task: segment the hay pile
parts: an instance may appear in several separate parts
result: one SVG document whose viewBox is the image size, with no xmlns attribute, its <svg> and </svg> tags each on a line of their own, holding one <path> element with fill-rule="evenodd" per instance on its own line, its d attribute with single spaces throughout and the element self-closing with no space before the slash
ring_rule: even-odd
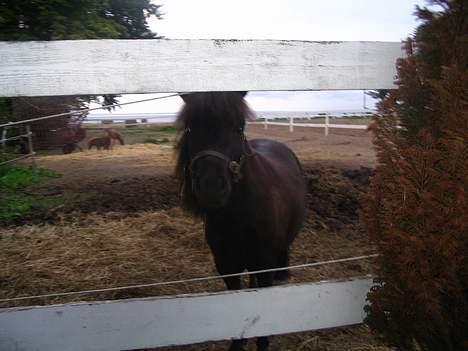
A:
<svg viewBox="0 0 468 351">
<path fill-rule="evenodd" d="M 81 152 L 76 152 L 64 155 L 62 154 L 53 154 L 45 155 L 40 157 L 41 161 L 59 161 L 68 160 L 72 161 L 91 160 L 103 160 L 110 159 L 117 162 L 119 158 L 134 157 L 139 157 L 143 158 L 147 156 L 153 158 L 157 158 L 157 162 L 160 163 L 173 164 L 174 158 L 173 148 L 169 145 L 141 144 L 133 144 L 131 145 L 114 145 L 111 150 L 98 150 L 94 149 L 90 150 L 85 149 Z"/>
<path fill-rule="evenodd" d="M 209 275 L 214 273 L 212 260 L 203 239 L 202 224 L 187 217 L 177 208 L 165 211 L 147 212 L 127 219 L 123 213 L 111 213 L 106 216 L 91 214 L 72 222 L 65 222 L 52 225 L 27 225 L 13 229 L 2 230 L 0 237 L 0 298 L 52 293 L 139 284 Z M 87 299 L 91 300 L 125 298 L 129 297 L 179 293 L 205 290 L 195 285 L 190 287 L 182 286 L 171 286 L 120 291 L 67 298 L 58 298 L 39 301 L 34 299 L 34 304 L 46 304 Z M 212 289 L 222 289 L 222 283 L 213 283 Z M 12 306 L 16 304 L 4 304 L 0 307 Z"/>
<path fill-rule="evenodd" d="M 104 215 L 95 213 L 69 220 L 63 220 L 52 224 L 28 225 L 0 231 L 0 298 L 4 298 L 131 285 L 215 275 L 214 264 L 203 234 L 203 224 L 189 217 L 176 207 L 168 210 L 142 212 L 133 217 L 127 217 L 125 213 L 115 212 Z M 362 238 L 360 250 L 356 250 L 356 238 L 350 240 L 334 235 L 317 232 L 307 226 L 291 248 L 291 264 L 298 264 L 341 257 L 371 253 L 373 249 Z M 220 280 L 160 287 L 143 288 L 69 297 L 60 297 L 1 304 L 0 307 L 36 304 L 48 304 L 84 300 L 98 300 L 223 290 L 224 286 Z M 354 263 L 327 266 L 293 272 L 292 281 L 302 282 L 368 274 L 372 269 L 371 262 L 362 261 Z"/>
</svg>

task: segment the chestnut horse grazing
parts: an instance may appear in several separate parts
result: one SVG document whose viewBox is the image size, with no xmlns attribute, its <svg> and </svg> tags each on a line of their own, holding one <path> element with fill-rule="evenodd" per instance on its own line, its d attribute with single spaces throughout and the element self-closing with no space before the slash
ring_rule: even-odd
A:
<svg viewBox="0 0 468 351">
<path fill-rule="evenodd" d="M 102 148 L 106 149 L 104 150 L 109 150 L 111 142 L 111 138 L 107 136 L 103 136 L 105 137 L 99 137 L 92 139 L 88 142 L 88 149 L 92 149 L 92 147 L 96 147 L 99 151 Z"/>
<path fill-rule="evenodd" d="M 114 129 L 106 129 L 106 133 L 107 135 L 111 140 L 111 146 L 115 143 L 113 142 L 119 141 L 120 143 L 120 145 L 124 145 L 124 141 L 121 135 L 113 130 Z"/>
<path fill-rule="evenodd" d="M 178 125 L 183 132 L 178 143 L 176 173 L 182 185 L 182 207 L 203 218 L 205 223 L 205 236 L 213 254 L 217 270 L 221 275 L 288 266 L 288 248 L 301 228 L 304 217 L 306 188 L 300 163 L 294 153 L 285 145 L 276 141 L 264 139 L 247 140 L 244 134 L 246 120 L 253 115 L 244 100 L 245 93 L 237 92 L 190 93 L 183 96 L 185 104 L 177 119 Z M 250 287 L 267 287 L 273 285 L 274 279 L 283 280 L 288 279 L 288 271 L 250 275 Z M 224 278 L 227 289 L 241 289 L 241 281 L 239 277 Z M 268 337 L 258 337 L 256 350 L 263 351 L 268 350 Z M 243 340 L 234 340 L 228 350 L 235 351 L 242 350 Z"/>
</svg>

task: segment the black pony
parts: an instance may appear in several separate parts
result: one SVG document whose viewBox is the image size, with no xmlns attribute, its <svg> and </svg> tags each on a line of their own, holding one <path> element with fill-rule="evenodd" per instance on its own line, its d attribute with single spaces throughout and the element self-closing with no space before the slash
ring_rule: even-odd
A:
<svg viewBox="0 0 468 351">
<path fill-rule="evenodd" d="M 245 123 L 253 115 L 244 100 L 245 92 L 208 92 L 183 95 L 185 105 L 177 119 L 178 126 L 183 132 L 177 146 L 177 159 L 176 173 L 182 185 L 182 206 L 204 219 L 206 239 L 212 251 L 217 269 L 220 275 L 288 266 L 288 248 L 301 228 L 305 210 L 305 185 L 300 163 L 292 151 L 282 143 L 265 139 L 246 140 L 244 133 Z M 272 287 L 274 279 L 284 280 L 288 278 L 288 271 L 265 273 L 250 276 L 250 287 Z M 241 282 L 239 276 L 224 279 L 228 289 L 241 289 Z M 257 350 L 268 350 L 268 337 L 260 337 L 257 341 Z M 229 350 L 234 351 L 241 350 L 243 341 L 234 339 Z"/>
</svg>

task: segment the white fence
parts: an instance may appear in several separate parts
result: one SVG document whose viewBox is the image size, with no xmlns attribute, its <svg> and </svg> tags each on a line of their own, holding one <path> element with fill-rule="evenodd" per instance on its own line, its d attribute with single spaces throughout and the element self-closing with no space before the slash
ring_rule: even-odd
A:
<svg viewBox="0 0 468 351">
<path fill-rule="evenodd" d="M 264 121 L 249 122 L 249 124 L 262 124 L 266 130 L 269 125 L 274 126 L 288 126 L 290 132 L 294 132 L 294 127 L 317 128 L 324 128 L 325 136 L 329 136 L 329 128 L 341 129 L 367 130 L 368 126 L 365 124 L 348 124 L 330 123 L 330 117 L 334 117 L 338 114 L 334 113 L 322 112 L 312 117 L 294 117 L 278 118 L 260 117 Z M 373 113 L 371 111 L 367 112 L 349 112 L 341 114 L 342 117 L 354 115 L 368 118 L 372 117 Z M 303 121 L 310 121 L 314 118 L 324 118 L 324 123 L 308 123 Z M 278 120 L 287 120 L 287 122 L 283 122 Z M 299 119 L 299 123 L 295 121 Z"/>
<path fill-rule="evenodd" d="M 69 304 L 30 308 L 17 308 L 0 310 L 0 350 L 7 351 L 27 350 L 42 351 L 111 351 L 197 343 L 209 340 L 222 340 L 271 335 L 357 324 L 363 322 L 365 297 L 372 283 L 371 279 L 363 278 L 344 282 L 331 282 L 273 287 L 264 289 L 179 296 Z"/>
<path fill-rule="evenodd" d="M 330 123 L 330 118 L 341 118 L 352 117 L 372 118 L 374 111 L 369 109 L 365 111 L 352 111 L 348 110 L 338 111 L 301 111 L 294 112 L 294 115 L 286 116 L 292 112 L 285 112 L 285 117 L 279 117 L 267 112 L 258 112 L 257 120 L 252 122 L 247 123 L 251 125 L 263 125 L 266 130 L 269 125 L 274 126 L 288 126 L 290 132 L 294 132 L 294 127 L 317 128 L 323 128 L 326 136 L 329 134 L 329 129 L 345 129 L 366 130 L 368 125 L 360 124 L 350 124 Z M 146 126 L 159 123 L 173 123 L 176 118 L 176 113 L 145 113 L 123 114 L 116 113 L 109 115 L 95 115 L 89 116 L 83 121 L 91 126 L 95 125 L 100 128 L 106 125 L 112 125 L 113 127 L 132 126 Z M 307 123 L 317 119 L 323 119 L 325 123 Z M 282 112 L 276 112 L 279 116 Z"/>
<path fill-rule="evenodd" d="M 141 93 L 158 92 L 285 90 L 333 90 L 344 89 L 365 90 L 394 88 L 395 62 L 398 57 L 405 56 L 400 43 L 390 42 L 320 42 L 257 40 L 82 40 L 76 41 L 29 42 L 0 42 L 0 96 L 32 96 Z"/>
<path fill-rule="evenodd" d="M 394 87 L 395 59 L 404 55 L 399 43 L 359 42 L 316 42 L 204 40 L 86 40 L 81 41 L 29 42 L 0 42 L 0 96 L 34 96 L 196 91 L 275 90 L 389 89 Z M 370 279 L 277 287 L 261 290 L 180 297 L 155 298 L 0 310 L 0 350 L 117 350 L 276 334 L 305 330 L 327 328 L 362 322 L 365 297 L 371 283 Z"/>
</svg>

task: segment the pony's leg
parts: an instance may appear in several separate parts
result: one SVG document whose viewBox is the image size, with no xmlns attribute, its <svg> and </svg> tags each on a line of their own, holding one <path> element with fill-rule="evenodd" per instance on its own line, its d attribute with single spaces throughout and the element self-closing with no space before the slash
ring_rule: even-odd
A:
<svg viewBox="0 0 468 351">
<path fill-rule="evenodd" d="M 240 277 L 230 277 L 228 278 L 224 278 L 224 281 L 226 285 L 229 290 L 239 290 L 241 287 L 241 282 Z M 243 350 L 243 346 L 245 343 L 245 339 L 235 339 L 237 340 L 232 340 L 231 344 L 228 350 L 229 351 L 241 351 Z M 227 274 L 225 273 L 220 273 L 223 274 Z"/>
<path fill-rule="evenodd" d="M 268 287 L 273 285 L 273 278 L 274 274 L 272 273 L 260 273 L 262 274 L 257 274 L 257 277 L 256 277 L 258 284 L 259 287 Z M 269 340 L 267 336 L 263 336 L 265 337 L 258 337 L 256 343 L 257 347 L 257 351 L 268 351 L 269 347 Z"/>
<path fill-rule="evenodd" d="M 273 284 L 273 273 L 260 273 L 262 274 L 257 274 L 257 279 L 258 285 L 261 289 L 262 288 L 274 285 Z M 257 351 L 268 351 L 268 346 L 270 345 L 270 341 L 268 340 L 268 336 L 262 336 L 258 338 L 257 339 Z"/>
<path fill-rule="evenodd" d="M 268 351 L 269 347 L 269 341 L 268 337 L 258 337 L 256 343 L 257 347 L 257 351 Z"/>
<path fill-rule="evenodd" d="M 230 347 L 229 347 L 228 351 L 242 351 L 243 349 L 243 345 L 244 345 L 246 340 L 244 339 L 238 339 L 236 340 L 232 340 Z"/>
<path fill-rule="evenodd" d="M 249 288 L 257 288 L 258 286 L 257 280 L 255 276 L 256 275 L 250 274 L 249 277 Z"/>
<path fill-rule="evenodd" d="M 260 288 L 273 286 L 274 272 L 269 272 L 265 273 L 256 274 L 256 278 L 258 285 Z M 258 337 L 256 343 L 257 347 L 257 351 L 268 351 L 269 347 L 269 341 L 267 336 L 262 337 Z M 263 253 L 264 265 L 258 269 L 263 269 L 268 267 L 268 266 L 272 267 L 272 262 L 271 258 L 272 258 L 271 252 L 266 251 Z"/>
<path fill-rule="evenodd" d="M 277 259 L 277 266 L 280 267 L 288 267 L 289 265 L 289 255 L 288 248 L 280 253 Z M 274 280 L 277 281 L 282 282 L 286 282 L 289 278 L 290 277 L 289 270 L 284 270 L 280 271 L 276 271 L 274 274 Z"/>
</svg>

